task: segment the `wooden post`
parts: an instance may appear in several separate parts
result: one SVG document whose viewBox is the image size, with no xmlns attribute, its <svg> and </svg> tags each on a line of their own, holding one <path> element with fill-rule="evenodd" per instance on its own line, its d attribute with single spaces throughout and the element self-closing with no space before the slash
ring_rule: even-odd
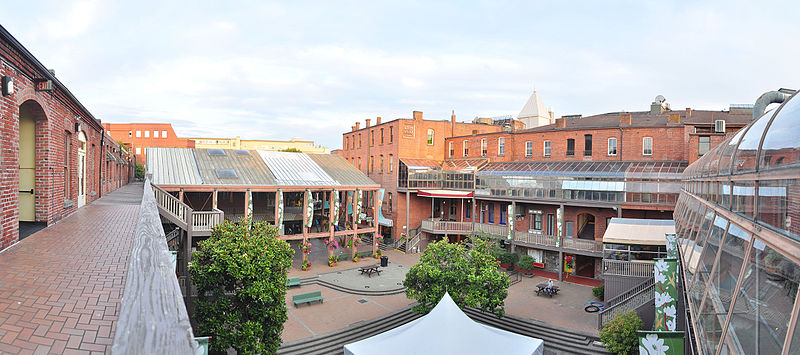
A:
<svg viewBox="0 0 800 355">
<path fill-rule="evenodd" d="M 511 229 L 510 233 L 512 237 L 511 242 L 510 240 L 511 246 L 511 253 L 515 252 L 515 233 L 514 229 L 511 225 L 515 226 L 516 222 L 514 219 L 513 223 L 511 220 L 513 217 L 515 220 L 516 211 L 516 202 L 512 200 L 512 210 L 507 217 L 508 218 L 507 225 L 509 229 Z"/>
<path fill-rule="evenodd" d="M 333 203 L 334 199 L 334 188 L 329 193 L 330 198 L 328 199 L 329 205 L 328 220 L 329 218 L 329 241 L 335 241 L 335 228 L 336 222 L 334 222 L 332 218 L 333 216 L 333 210 L 335 207 Z M 329 247 L 328 249 L 329 259 L 335 253 Z"/>
<path fill-rule="evenodd" d="M 474 195 L 473 196 L 471 200 L 472 201 L 471 216 L 470 215 L 472 227 L 472 231 L 475 231 L 475 217 L 477 213 L 477 206 L 476 201 Z"/>
<path fill-rule="evenodd" d="M 379 233 L 379 216 L 381 207 L 378 202 L 379 198 L 380 190 L 373 190 L 373 221 L 374 225 L 373 244 L 373 249 L 372 247 L 373 254 L 377 253 L 378 247 L 376 237 Z"/>
<path fill-rule="evenodd" d="M 215 187 L 212 193 L 212 209 L 217 209 L 218 205 L 218 191 Z"/>
<path fill-rule="evenodd" d="M 356 223 L 359 211 L 357 209 L 357 202 L 358 198 L 357 194 L 358 190 L 354 190 L 353 193 L 352 203 L 353 209 L 352 219 L 353 231 L 351 238 L 355 239 L 358 234 L 358 223 Z M 354 243 L 351 252 L 351 260 L 354 258 L 357 251 L 357 246 L 356 248 Z"/>
<path fill-rule="evenodd" d="M 250 189 L 247 189 L 245 192 L 244 207 L 244 214 L 245 218 L 251 217 L 249 215 L 250 211 L 249 207 L 251 195 Z"/>
<path fill-rule="evenodd" d="M 182 188 L 180 188 L 179 193 L 179 200 L 182 202 L 184 202 L 184 189 Z"/>
</svg>

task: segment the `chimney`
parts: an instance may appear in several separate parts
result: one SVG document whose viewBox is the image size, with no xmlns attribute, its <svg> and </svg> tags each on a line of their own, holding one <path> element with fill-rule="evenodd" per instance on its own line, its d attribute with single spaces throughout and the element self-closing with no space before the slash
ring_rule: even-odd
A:
<svg viewBox="0 0 800 355">
<path fill-rule="evenodd" d="M 556 118 L 555 120 L 555 124 L 557 128 L 565 128 L 565 124 L 566 124 L 565 118 L 561 117 L 562 118 Z"/>
<path fill-rule="evenodd" d="M 689 117 L 691 117 L 692 113 L 692 109 L 689 107 L 688 106 L 685 110 L 686 114 L 685 116 L 688 118 Z"/>
<path fill-rule="evenodd" d="M 670 124 L 679 124 L 680 122 L 680 114 L 678 113 L 671 113 L 668 115 L 668 119 L 667 123 Z"/>
<path fill-rule="evenodd" d="M 370 127 L 371 119 L 367 118 L 366 120 L 365 118 L 365 128 L 369 128 Z"/>
<path fill-rule="evenodd" d="M 356 130 L 359 130 L 360 128 L 360 122 L 356 122 L 355 125 Z"/>
<path fill-rule="evenodd" d="M 356 126 L 354 125 L 352 126 L 351 127 L 351 131 L 355 131 L 356 130 Z"/>
<path fill-rule="evenodd" d="M 620 113 L 619 115 L 620 121 L 620 125 L 626 125 L 630 126 L 632 121 L 632 114 L 628 113 Z"/>
<path fill-rule="evenodd" d="M 382 120 L 382 119 L 379 115 L 376 119 L 376 125 L 380 125 Z"/>
<path fill-rule="evenodd" d="M 413 119 L 416 120 L 422 120 L 423 118 L 423 112 L 419 111 L 413 111 Z"/>
<path fill-rule="evenodd" d="M 455 110 L 452 110 L 451 119 L 451 137 L 455 135 L 456 117 L 454 111 Z"/>
</svg>

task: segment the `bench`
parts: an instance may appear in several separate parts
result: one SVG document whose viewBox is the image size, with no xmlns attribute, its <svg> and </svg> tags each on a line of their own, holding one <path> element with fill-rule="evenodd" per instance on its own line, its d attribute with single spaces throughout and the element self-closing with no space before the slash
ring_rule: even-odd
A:
<svg viewBox="0 0 800 355">
<path fill-rule="evenodd" d="M 316 301 L 323 303 L 323 299 L 321 295 L 321 291 L 316 291 L 294 295 L 293 294 L 292 298 L 295 308 L 302 304 L 309 304 Z"/>
<path fill-rule="evenodd" d="M 299 286 L 301 285 L 299 277 L 295 277 L 293 278 L 288 278 L 286 286 L 289 287 Z"/>
<path fill-rule="evenodd" d="M 553 286 L 548 289 L 546 285 L 547 284 L 539 284 L 538 283 L 536 292 L 537 296 L 541 295 L 542 294 L 546 295 L 552 298 L 553 295 L 557 295 L 559 291 L 559 290 L 558 286 Z"/>
</svg>

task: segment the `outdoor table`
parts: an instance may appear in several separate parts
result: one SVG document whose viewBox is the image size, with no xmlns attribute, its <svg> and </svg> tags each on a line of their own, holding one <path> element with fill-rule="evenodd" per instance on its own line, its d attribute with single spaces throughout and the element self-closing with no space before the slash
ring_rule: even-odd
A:
<svg viewBox="0 0 800 355">
<path fill-rule="evenodd" d="M 548 284 L 542 283 L 536 285 L 538 289 L 537 288 L 536 294 L 539 295 L 543 293 L 551 297 L 559 292 L 559 290 L 558 286 L 552 286 L 549 291 L 546 289 Z"/>
<path fill-rule="evenodd" d="M 378 273 L 376 274 L 380 275 L 381 270 L 379 270 L 379 264 L 375 264 L 371 265 L 365 266 L 359 268 L 359 269 L 362 275 L 366 273 L 370 278 L 373 273 Z"/>
</svg>

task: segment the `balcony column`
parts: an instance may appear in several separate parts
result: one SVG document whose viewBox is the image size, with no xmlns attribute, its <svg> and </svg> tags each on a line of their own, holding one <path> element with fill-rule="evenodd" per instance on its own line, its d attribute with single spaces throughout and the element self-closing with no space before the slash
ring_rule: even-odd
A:
<svg viewBox="0 0 800 355">
<path fill-rule="evenodd" d="M 218 189 L 216 188 L 214 188 L 212 194 L 212 209 L 217 209 L 218 203 Z"/>
<path fill-rule="evenodd" d="M 184 202 L 184 189 L 182 188 L 181 187 L 179 191 L 179 195 L 178 197 L 181 202 Z"/>
<path fill-rule="evenodd" d="M 475 198 L 473 193 L 473 196 L 471 200 L 472 204 L 471 215 L 471 219 L 472 231 L 475 231 L 475 217 L 477 214 L 477 210 L 476 212 L 477 207 Z"/>
<path fill-rule="evenodd" d="M 622 209 L 621 205 L 617 207 L 617 216 L 618 218 L 622 218 Z"/>
<path fill-rule="evenodd" d="M 515 218 L 516 208 L 516 202 L 512 200 L 512 213 L 509 213 L 507 222 L 507 226 L 510 230 L 510 235 L 511 233 L 512 238 L 510 242 L 511 244 L 511 253 L 515 252 L 515 233 L 513 225 L 515 224 L 515 221 L 512 222 L 511 218 Z"/>
<path fill-rule="evenodd" d="M 381 207 L 379 204 L 379 194 L 380 194 L 379 190 L 373 190 L 373 223 L 374 227 L 373 240 L 372 245 L 373 243 L 373 249 L 372 247 L 373 254 L 377 252 L 378 248 L 378 244 L 376 242 L 376 236 L 379 235 L 379 216 Z"/>
<path fill-rule="evenodd" d="M 407 236 L 410 232 L 410 193 L 407 189 L 406 193 L 406 197 L 405 216 L 406 222 L 405 226 L 406 230 L 405 232 Z"/>
<path fill-rule="evenodd" d="M 357 189 L 353 191 L 352 205 L 353 209 L 352 219 L 353 231 L 351 238 L 357 237 L 358 233 L 358 227 L 357 218 L 360 211 L 357 210 L 358 204 L 358 191 Z M 353 259 L 357 252 L 357 247 L 354 246 L 352 247 L 350 259 Z"/>
<path fill-rule="evenodd" d="M 558 269 L 559 281 L 563 281 L 563 261 L 564 257 L 563 248 L 563 236 L 565 235 L 564 228 L 565 228 L 564 217 L 565 211 L 564 204 L 561 204 L 557 213 L 558 222 L 557 220 L 558 231 L 557 242 L 559 254 L 558 263 Z"/>
<path fill-rule="evenodd" d="M 247 189 L 245 193 L 245 199 L 244 203 L 245 213 L 244 212 L 245 218 L 246 218 L 250 217 L 251 211 L 250 205 L 252 200 L 252 194 L 250 189 Z"/>
</svg>

